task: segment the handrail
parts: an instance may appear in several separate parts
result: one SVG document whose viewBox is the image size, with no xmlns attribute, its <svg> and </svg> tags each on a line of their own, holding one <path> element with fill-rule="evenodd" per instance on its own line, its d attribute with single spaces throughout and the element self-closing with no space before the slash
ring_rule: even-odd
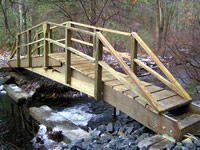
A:
<svg viewBox="0 0 200 150">
<path fill-rule="evenodd" d="M 152 59 L 162 71 L 166 76 L 175 86 L 175 88 L 168 86 L 171 88 L 179 94 L 179 95 L 188 100 L 192 100 L 192 99 L 188 94 L 178 82 L 168 70 L 156 56 L 146 44 L 138 35 L 137 33 L 132 33 L 132 35 L 137 41 L 146 52 Z M 138 63 L 137 59 L 136 62 L 137 63 Z"/>
<path fill-rule="evenodd" d="M 147 89 L 143 86 L 141 82 L 128 66 L 126 64 L 115 51 L 115 50 L 102 34 L 99 32 L 96 33 L 96 34 L 99 39 L 102 43 L 110 52 L 116 59 L 121 66 L 124 70 L 129 76 L 140 90 L 141 91 L 135 91 L 137 90 L 132 91 L 134 92 L 140 96 L 146 99 L 149 103 L 154 109 L 160 111 L 158 112 L 162 112 L 163 110 L 163 108 L 159 105 L 157 101 L 155 101 L 155 100 Z"/>
<path fill-rule="evenodd" d="M 88 46 L 92 47 L 95 46 L 91 43 L 80 40 L 75 38 L 71 38 L 72 41 L 78 43 Z M 127 59 L 131 59 L 131 57 L 130 56 L 117 51 L 116 51 L 120 56 Z M 66 40 L 64 39 L 60 39 L 55 41 L 57 41 L 58 42 L 62 42 Z M 110 51 L 106 48 L 104 47 L 103 46 L 103 50 L 107 51 L 108 52 Z"/>
<path fill-rule="evenodd" d="M 50 22 L 45 22 L 48 24 L 53 25 L 58 27 L 67 28 L 73 31 L 81 32 L 85 34 L 87 34 L 93 36 L 95 35 L 95 33 L 88 31 L 84 31 L 86 30 L 79 29 L 72 27 L 70 27 L 63 25 Z M 51 29 L 51 28 L 50 27 L 50 29 Z"/>
</svg>

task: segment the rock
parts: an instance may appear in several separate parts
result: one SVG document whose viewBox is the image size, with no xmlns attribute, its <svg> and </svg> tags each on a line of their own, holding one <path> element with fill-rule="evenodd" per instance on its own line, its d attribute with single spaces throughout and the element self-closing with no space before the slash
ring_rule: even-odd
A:
<svg viewBox="0 0 200 150">
<path fill-rule="evenodd" d="M 106 132 L 106 126 L 104 125 L 100 125 L 100 127 L 99 125 L 97 129 L 103 133 L 105 130 Z"/>
<path fill-rule="evenodd" d="M 119 132 L 125 133 L 126 129 L 123 125 L 119 130 Z"/>
<path fill-rule="evenodd" d="M 133 121 L 133 126 L 136 130 L 140 128 L 141 128 L 141 124 L 135 121 L 134 123 Z"/>
<path fill-rule="evenodd" d="M 171 142 L 173 143 L 171 143 L 167 146 L 166 150 L 171 150 L 175 145 L 175 143 Z"/>
<path fill-rule="evenodd" d="M 138 150 L 138 147 L 136 146 L 131 146 L 131 150 Z"/>
<path fill-rule="evenodd" d="M 193 149 L 191 150 L 196 149 L 196 147 L 193 143 L 191 139 L 188 138 L 183 141 L 182 142 L 183 146 L 189 149 Z"/>
<path fill-rule="evenodd" d="M 104 136 L 100 138 L 99 141 L 100 144 L 109 143 L 111 141 L 112 137 L 113 136 Z"/>
<path fill-rule="evenodd" d="M 100 136 L 101 132 L 102 131 L 95 130 L 90 133 L 93 137 L 95 137 L 96 138 Z"/>
<path fill-rule="evenodd" d="M 137 136 L 138 136 L 142 133 L 138 130 L 135 130 L 132 134 L 132 135 Z"/>
<path fill-rule="evenodd" d="M 184 150 L 182 149 L 186 147 L 181 146 L 177 146 L 179 145 L 175 146 L 173 150 Z"/>
<path fill-rule="evenodd" d="M 117 131 L 119 131 L 120 127 L 121 127 L 121 123 L 117 121 L 114 125 L 114 129 Z"/>
<path fill-rule="evenodd" d="M 126 131 L 129 135 L 130 134 L 134 131 L 134 127 L 128 127 Z"/>
<path fill-rule="evenodd" d="M 27 100 L 31 99 L 31 96 L 25 91 L 16 85 L 14 84 L 10 84 L 8 85 L 4 85 L 4 89 L 6 90 L 8 94 L 17 104 L 26 102 Z"/>
<path fill-rule="evenodd" d="M 114 129 L 113 123 L 109 123 L 106 127 L 106 131 L 110 133 L 111 133 L 115 130 Z"/>
<path fill-rule="evenodd" d="M 63 141 L 67 143 L 80 140 L 83 139 L 90 139 L 91 137 L 91 135 L 87 132 L 74 124 L 58 113 L 57 113 L 49 107 L 47 106 L 42 106 L 38 108 L 37 107 L 33 107 L 29 108 L 30 115 L 37 121 L 55 130 L 56 131 L 62 131 L 63 137 Z"/>
<path fill-rule="evenodd" d="M 196 141 L 195 139 L 193 143 L 198 147 L 200 147 L 200 140 L 196 139 Z"/>
<path fill-rule="evenodd" d="M 149 133 L 144 133 L 137 138 L 140 140 L 142 140 L 151 136 L 150 135 Z"/>
</svg>

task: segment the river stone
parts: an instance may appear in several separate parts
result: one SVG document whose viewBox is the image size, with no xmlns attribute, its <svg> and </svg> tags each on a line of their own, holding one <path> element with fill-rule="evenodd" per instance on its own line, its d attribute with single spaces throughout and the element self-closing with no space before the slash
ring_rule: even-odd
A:
<svg viewBox="0 0 200 150">
<path fill-rule="evenodd" d="M 14 84 L 7 84 L 9 85 L 4 85 L 4 89 L 6 90 L 8 94 L 17 104 L 22 103 L 24 103 L 26 100 L 31 99 L 31 96 L 25 91 L 16 85 Z"/>
<path fill-rule="evenodd" d="M 196 139 L 195 141 L 194 139 L 194 144 L 198 147 L 200 147 L 200 140 Z"/>
<path fill-rule="evenodd" d="M 183 146 L 189 149 L 196 149 L 196 147 L 193 143 L 191 139 L 188 138 L 183 141 L 182 142 Z"/>
<path fill-rule="evenodd" d="M 106 131 L 106 126 L 104 125 L 100 125 L 100 127 L 99 125 L 97 129 L 102 132 Z"/>
<path fill-rule="evenodd" d="M 57 131 L 62 131 L 63 137 L 63 141 L 67 143 L 71 143 L 74 141 L 78 141 L 78 140 L 91 138 L 91 135 L 87 132 L 77 126 L 71 122 L 61 115 L 57 113 L 47 106 L 42 106 L 40 107 L 31 107 L 29 110 L 30 114 L 34 119 L 40 123 Z"/>
<path fill-rule="evenodd" d="M 130 134 L 134 131 L 134 127 L 128 127 L 126 131 L 129 135 Z"/>
<path fill-rule="evenodd" d="M 109 123 L 106 127 L 106 131 L 110 133 L 111 133 L 115 130 L 114 129 L 113 123 Z"/>
<path fill-rule="evenodd" d="M 180 146 L 178 146 L 178 145 L 174 147 L 173 150 L 182 150 L 186 147 Z"/>
</svg>

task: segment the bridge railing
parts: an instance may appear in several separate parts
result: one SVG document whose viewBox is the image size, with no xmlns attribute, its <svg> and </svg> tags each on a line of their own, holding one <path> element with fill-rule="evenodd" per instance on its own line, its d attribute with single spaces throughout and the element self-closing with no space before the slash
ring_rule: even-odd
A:
<svg viewBox="0 0 200 150">
<path fill-rule="evenodd" d="M 41 50 L 43 50 L 44 62 L 44 68 L 49 66 L 48 62 L 49 57 L 48 54 L 54 52 L 53 45 L 61 47 L 65 50 L 66 56 L 65 62 L 66 72 L 66 83 L 69 84 L 71 83 L 71 74 L 70 70 L 71 62 L 71 53 L 73 53 L 89 60 L 89 61 L 96 62 L 95 73 L 95 98 L 100 99 L 102 96 L 102 80 L 101 82 L 102 74 L 102 67 L 107 70 L 136 93 L 142 97 L 148 100 L 151 106 L 160 111 L 163 110 L 153 98 L 149 91 L 141 84 L 140 80 L 136 77 L 137 69 L 137 65 L 139 65 L 145 69 L 174 91 L 187 100 L 191 100 L 191 98 L 162 63 L 140 37 L 134 32 L 130 33 L 113 30 L 91 26 L 74 22 L 66 22 L 62 24 L 58 24 L 50 22 L 45 22 L 26 30 L 22 32 L 17 35 L 17 41 L 13 45 L 10 58 L 12 59 L 15 54 L 17 54 L 17 66 L 20 67 L 20 50 L 23 46 L 27 48 L 28 67 L 32 67 L 32 60 L 33 54 L 37 53 L 39 55 L 41 54 Z M 131 56 L 118 52 L 114 49 L 108 41 L 103 35 L 102 32 L 106 32 L 113 33 L 124 36 L 128 37 L 130 40 L 130 50 Z M 118 75 L 114 75 L 117 73 L 102 61 L 103 55 L 104 50 L 112 54 L 124 70 L 133 80 L 137 88 L 133 87 L 129 82 Z M 143 63 L 137 58 L 138 48 L 139 44 L 146 53 L 147 53 L 163 72 L 169 80 L 166 79 Z M 93 56 L 90 56 L 81 52 L 73 47 L 72 42 L 82 44 L 93 48 Z M 89 42 L 79 39 L 72 37 L 72 32 L 81 33 L 88 36 L 92 37 L 93 42 Z M 57 29 L 62 30 L 64 38 L 58 38 L 60 39 L 53 38 L 53 32 Z M 27 43 L 21 45 L 20 39 L 23 34 L 27 34 Z M 130 68 L 126 65 L 121 57 L 130 59 L 131 63 L 131 67 Z M 77 27 L 83 27 L 89 29 L 87 30 L 83 29 Z M 32 32 L 35 30 L 39 30 L 39 32 Z"/>
</svg>

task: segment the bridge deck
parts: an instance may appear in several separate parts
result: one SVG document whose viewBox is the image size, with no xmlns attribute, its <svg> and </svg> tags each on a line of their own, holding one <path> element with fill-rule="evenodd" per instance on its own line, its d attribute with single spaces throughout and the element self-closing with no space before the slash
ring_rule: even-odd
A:
<svg viewBox="0 0 200 150">
<path fill-rule="evenodd" d="M 191 102 L 182 98 L 174 92 L 170 91 L 154 85 L 151 84 L 153 83 L 149 83 L 142 81 L 142 83 L 150 92 L 155 100 L 163 107 L 164 111 L 168 111 L 186 104 L 190 103 Z M 129 89 L 129 88 L 113 76 L 107 71 L 103 69 L 102 77 L 102 81 L 103 81 L 105 85 L 107 85 L 117 91 L 131 98 L 136 100 L 140 103 L 144 105 L 148 104 L 148 102 L 144 99 L 140 97 Z M 82 57 L 72 54 L 71 59 L 71 68 L 87 76 L 92 79 L 96 78 L 95 77 L 95 63 L 92 62 Z M 64 64 L 65 64 L 65 53 L 52 53 L 48 55 L 54 59 Z M 133 84 L 134 84 L 128 76 L 124 74 L 120 73 L 120 74 L 126 78 Z"/>
</svg>

